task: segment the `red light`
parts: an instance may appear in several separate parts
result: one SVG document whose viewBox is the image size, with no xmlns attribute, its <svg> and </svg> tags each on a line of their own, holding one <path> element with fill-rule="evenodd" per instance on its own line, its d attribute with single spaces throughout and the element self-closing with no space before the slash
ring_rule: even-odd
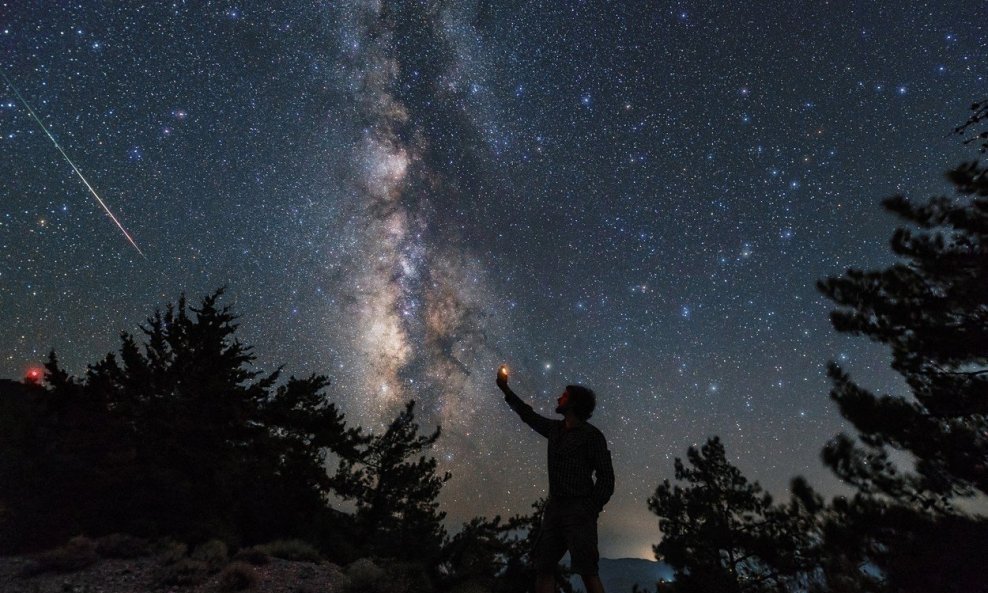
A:
<svg viewBox="0 0 988 593">
<path fill-rule="evenodd" d="M 39 383 L 44 376 L 44 370 L 36 367 L 27 370 L 24 378 L 26 382 L 33 383 Z"/>
</svg>

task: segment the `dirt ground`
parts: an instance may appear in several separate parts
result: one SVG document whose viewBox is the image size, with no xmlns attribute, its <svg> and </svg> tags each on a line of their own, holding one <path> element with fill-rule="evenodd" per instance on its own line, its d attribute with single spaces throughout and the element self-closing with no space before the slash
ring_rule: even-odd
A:
<svg viewBox="0 0 988 593">
<path fill-rule="evenodd" d="M 161 584 L 161 570 L 162 562 L 159 558 L 151 557 L 124 560 L 114 559 L 102 559 L 92 565 L 77 572 L 28 576 L 22 574 L 32 561 L 23 557 L 0 557 L 0 593 L 132 593 L 155 592 L 182 593 L 219 593 L 225 590 L 221 585 L 220 573 L 212 574 L 199 584 L 183 586 Z M 272 558 L 269 564 L 249 567 L 257 574 L 257 584 L 248 590 L 254 593 L 341 593 L 344 578 L 338 566 L 327 563 L 318 564 L 283 560 Z"/>
</svg>

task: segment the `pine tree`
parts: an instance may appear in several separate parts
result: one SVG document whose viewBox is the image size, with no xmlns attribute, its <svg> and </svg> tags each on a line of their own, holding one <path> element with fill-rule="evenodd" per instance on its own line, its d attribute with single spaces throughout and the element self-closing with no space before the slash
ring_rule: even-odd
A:
<svg viewBox="0 0 988 593">
<path fill-rule="evenodd" d="M 903 377 L 908 394 L 877 394 L 855 382 L 846 370 L 831 362 L 832 398 L 857 433 L 856 438 L 841 433 L 823 449 L 824 462 L 858 493 L 850 500 L 835 499 L 827 529 L 827 580 L 863 590 L 896 591 L 988 591 L 988 571 L 982 565 L 988 553 L 988 520 L 963 512 L 957 501 L 988 495 L 988 198 L 988 171 L 976 161 L 962 164 L 946 174 L 955 189 L 955 197 L 936 197 L 917 204 L 900 195 L 885 199 L 882 206 L 912 227 L 896 229 L 890 247 L 901 262 L 878 271 L 851 270 L 818 283 L 819 290 L 839 306 L 830 317 L 838 332 L 864 336 L 891 349 L 893 370 Z M 984 126 L 988 105 L 974 104 L 975 114 L 957 132 Z M 983 153 L 988 132 L 976 132 L 966 143 L 980 142 Z M 915 461 L 903 469 L 895 458 Z"/>
<path fill-rule="evenodd" d="M 518 593 L 532 590 L 537 574 L 530 555 L 538 538 L 546 500 L 540 499 L 531 504 L 533 511 L 527 515 L 516 515 L 505 521 L 499 515 L 489 520 L 484 517 L 476 517 L 464 525 L 460 532 L 451 538 L 443 550 L 443 571 L 446 575 L 445 584 L 454 589 L 461 587 L 469 590 L 467 583 L 493 593 Z M 565 593 L 573 591 L 570 579 L 572 572 L 561 563 L 557 568 L 556 579 L 556 590 Z"/>
<path fill-rule="evenodd" d="M 988 153 L 988 126 L 984 125 L 988 123 L 988 99 L 973 103 L 971 107 L 972 114 L 966 122 L 954 129 L 955 134 L 962 135 L 974 133 L 963 140 L 964 144 L 973 144 L 977 145 L 980 153 Z"/>
<path fill-rule="evenodd" d="M 699 450 L 691 446 L 687 453 L 689 468 L 678 457 L 675 461 L 675 479 L 687 482 L 686 488 L 664 481 L 648 501 L 648 509 L 658 516 L 663 538 L 653 549 L 657 558 L 670 564 L 676 570 L 675 592 L 750 592 L 786 590 L 801 585 L 804 589 L 813 579 L 815 542 L 819 540 L 814 515 L 823 501 L 800 480 L 794 481 L 794 496 L 790 505 L 777 505 L 758 483 L 749 483 L 741 471 L 727 461 L 723 444 L 714 436 Z"/>
<path fill-rule="evenodd" d="M 421 454 L 438 440 L 441 432 L 439 427 L 430 435 L 420 435 L 414 412 L 415 402 L 410 400 L 404 409 L 392 422 L 383 434 L 371 436 L 369 442 L 361 447 L 356 455 L 341 458 L 333 483 L 340 496 L 356 503 L 356 524 L 358 535 L 371 554 L 406 560 L 423 561 L 432 564 L 438 561 L 446 535 L 442 522 L 446 513 L 440 511 L 437 499 L 443 485 L 451 477 L 449 473 L 437 474 L 437 460 Z"/>
<path fill-rule="evenodd" d="M 38 527 L 35 539 L 49 544 L 82 531 L 93 536 L 114 531 L 197 540 L 219 537 L 235 544 L 265 541 L 278 537 L 326 538 L 335 515 L 326 502 L 333 484 L 324 467 L 328 455 L 351 456 L 366 439 L 358 429 L 347 428 L 344 417 L 322 392 L 329 382 L 321 375 L 279 383 L 280 370 L 264 375 L 253 369 L 253 351 L 235 338 L 236 317 L 228 306 L 218 306 L 222 290 L 204 298 L 199 308 L 188 307 L 184 298 L 151 316 L 143 327 L 144 343 L 123 332 L 119 354 L 108 354 L 78 379 L 62 370 L 53 352 L 47 365 L 45 386 L 30 405 L 20 409 L 21 416 L 4 420 L 32 427 L 14 447 L 0 440 L 0 457 L 23 461 L 32 455 L 42 460 L 35 468 L 38 477 L 0 491 L 7 513 L 0 521 L 34 522 Z M 12 544 L 12 548 L 30 546 L 30 541 Z"/>
<path fill-rule="evenodd" d="M 849 270 L 842 276 L 819 282 L 819 289 L 840 307 L 830 316 L 837 331 L 867 337 L 892 348 L 892 368 L 903 377 L 911 392 L 906 395 L 877 395 L 855 383 L 836 363 L 829 366 L 834 385 L 831 394 L 842 414 L 858 430 L 858 441 L 841 434 L 825 449 L 824 458 L 837 474 L 862 492 L 935 510 L 949 510 L 956 498 L 988 493 L 988 199 L 988 174 L 978 163 L 966 163 L 947 174 L 961 196 L 957 198 L 938 197 L 916 205 L 900 195 L 884 200 L 883 207 L 921 230 L 897 229 L 891 241 L 892 252 L 907 260 L 880 271 Z M 905 451 L 916 457 L 916 471 L 901 471 L 890 459 L 891 450 Z"/>
</svg>

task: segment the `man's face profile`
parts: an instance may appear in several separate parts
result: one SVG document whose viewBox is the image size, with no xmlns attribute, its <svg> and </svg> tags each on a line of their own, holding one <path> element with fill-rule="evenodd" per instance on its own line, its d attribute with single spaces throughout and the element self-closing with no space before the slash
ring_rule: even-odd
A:
<svg viewBox="0 0 988 593">
<path fill-rule="evenodd" d="M 565 413 L 568 407 L 569 403 L 569 395 L 568 391 L 564 391 L 557 400 L 557 404 L 556 413 Z"/>
</svg>

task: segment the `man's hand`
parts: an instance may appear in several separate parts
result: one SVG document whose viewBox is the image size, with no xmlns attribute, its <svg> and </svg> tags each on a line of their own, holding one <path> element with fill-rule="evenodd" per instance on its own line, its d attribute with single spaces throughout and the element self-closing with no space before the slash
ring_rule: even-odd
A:
<svg viewBox="0 0 988 593">
<path fill-rule="evenodd" d="M 497 373 L 496 384 L 502 391 L 506 391 L 508 388 L 508 379 L 507 366 L 502 364 Z"/>
</svg>

